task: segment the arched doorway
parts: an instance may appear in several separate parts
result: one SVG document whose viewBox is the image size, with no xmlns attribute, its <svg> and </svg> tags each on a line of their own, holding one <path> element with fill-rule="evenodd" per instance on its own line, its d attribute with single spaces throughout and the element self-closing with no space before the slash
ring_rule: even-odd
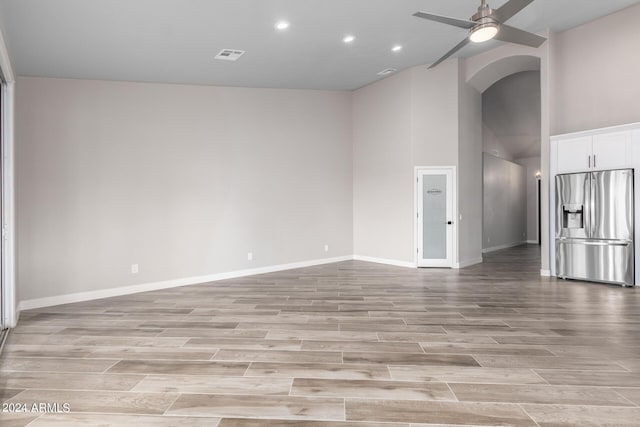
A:
<svg viewBox="0 0 640 427">
<path fill-rule="evenodd" d="M 539 208 L 541 214 L 539 220 L 541 247 L 541 267 L 540 271 L 542 275 L 549 275 L 548 205 L 549 181 L 548 177 L 549 163 L 549 119 L 550 115 L 549 96 L 549 41 L 537 49 L 530 48 L 514 45 L 506 45 L 472 57 L 465 60 L 465 81 L 467 85 L 482 93 L 499 81 L 508 76 L 527 71 L 540 71 L 540 150 L 540 197 Z"/>
<path fill-rule="evenodd" d="M 499 80 L 482 93 L 482 154 L 483 192 L 483 257 L 489 257 L 492 253 L 518 247 L 518 249 L 510 250 L 509 254 L 519 253 L 522 260 L 534 265 L 540 263 L 540 253 L 538 245 L 538 213 L 537 187 L 541 164 L 540 121 L 540 70 L 529 70 L 511 74 Z M 530 248 L 521 248 L 528 244 Z"/>
</svg>

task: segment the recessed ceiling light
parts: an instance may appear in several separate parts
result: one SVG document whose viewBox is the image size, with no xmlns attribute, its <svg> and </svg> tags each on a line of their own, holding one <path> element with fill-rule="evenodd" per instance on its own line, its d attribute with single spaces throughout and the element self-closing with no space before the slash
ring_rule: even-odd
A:
<svg viewBox="0 0 640 427">
<path fill-rule="evenodd" d="M 347 35 L 343 38 L 343 42 L 346 43 L 350 43 L 354 41 L 355 40 L 355 36 L 351 35 Z"/>
<path fill-rule="evenodd" d="M 394 52 L 398 52 L 402 50 L 403 48 L 403 46 L 399 45 L 395 45 L 391 50 Z"/>
<path fill-rule="evenodd" d="M 275 24 L 275 28 L 282 31 L 287 29 L 290 27 L 290 23 L 286 21 L 279 21 Z"/>
</svg>

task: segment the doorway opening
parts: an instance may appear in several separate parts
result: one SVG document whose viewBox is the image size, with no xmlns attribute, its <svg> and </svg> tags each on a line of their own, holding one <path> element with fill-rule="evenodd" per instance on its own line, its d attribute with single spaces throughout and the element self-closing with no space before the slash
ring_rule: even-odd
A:
<svg viewBox="0 0 640 427">
<path fill-rule="evenodd" d="M 524 251 L 520 250 L 519 254 L 533 257 L 539 263 L 541 236 L 540 195 L 541 149 L 541 74 L 539 69 L 522 71 L 505 76 L 486 89 L 482 94 L 483 196 L 483 257 L 497 251 L 505 251 L 525 245 L 531 245 L 530 250 Z"/>
</svg>

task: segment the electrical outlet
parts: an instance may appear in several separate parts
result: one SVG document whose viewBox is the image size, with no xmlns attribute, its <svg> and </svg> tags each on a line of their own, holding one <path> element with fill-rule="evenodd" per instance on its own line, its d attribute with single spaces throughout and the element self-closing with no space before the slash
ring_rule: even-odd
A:
<svg viewBox="0 0 640 427">
<path fill-rule="evenodd" d="M 252 252 L 248 252 L 247 257 L 248 261 L 252 261 L 253 259 L 253 254 Z"/>
<path fill-rule="evenodd" d="M 329 251 L 329 246 L 330 245 L 326 244 L 324 246 L 324 251 L 327 252 Z"/>
<path fill-rule="evenodd" d="M 137 264 L 132 264 L 131 267 L 131 274 L 138 274 L 139 272 L 139 265 Z"/>
</svg>

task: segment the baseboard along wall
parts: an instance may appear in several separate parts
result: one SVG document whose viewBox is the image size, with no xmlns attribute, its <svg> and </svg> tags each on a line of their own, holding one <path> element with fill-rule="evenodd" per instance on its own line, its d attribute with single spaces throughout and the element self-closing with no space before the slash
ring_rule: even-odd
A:
<svg viewBox="0 0 640 427">
<path fill-rule="evenodd" d="M 354 257 L 350 255 L 338 257 L 320 259 L 248 269 L 222 273 L 163 281 L 84 292 L 48 297 L 26 300 L 21 301 L 18 307 L 19 311 L 65 304 L 92 300 L 165 289 L 223 280 L 281 271 L 352 260 Z"/>
<path fill-rule="evenodd" d="M 525 241 L 521 241 L 519 242 L 515 242 L 506 244 L 483 249 L 481 253 L 488 253 L 504 249 L 506 249 L 526 244 L 529 242 Z"/>
</svg>

